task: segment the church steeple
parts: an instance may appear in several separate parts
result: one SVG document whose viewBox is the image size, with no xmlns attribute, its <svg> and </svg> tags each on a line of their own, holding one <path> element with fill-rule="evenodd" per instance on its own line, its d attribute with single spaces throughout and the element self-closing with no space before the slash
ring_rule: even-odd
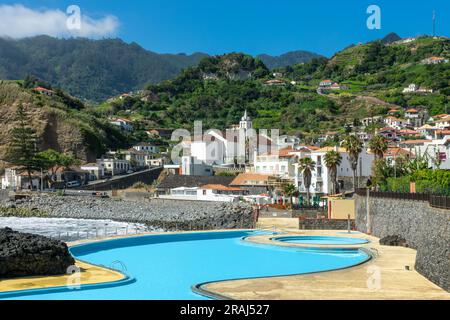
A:
<svg viewBox="0 0 450 320">
<path fill-rule="evenodd" d="M 241 119 L 240 124 L 240 128 L 245 129 L 251 129 L 252 127 L 252 121 L 248 114 L 246 109 L 244 115 Z"/>
</svg>

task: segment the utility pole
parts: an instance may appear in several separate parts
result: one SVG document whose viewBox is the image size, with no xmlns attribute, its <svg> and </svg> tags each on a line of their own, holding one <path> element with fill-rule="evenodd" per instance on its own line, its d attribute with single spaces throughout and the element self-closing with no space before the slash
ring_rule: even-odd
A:
<svg viewBox="0 0 450 320">
<path fill-rule="evenodd" d="M 437 11 L 433 10 L 433 14 L 432 18 L 433 24 L 433 37 L 437 36 L 436 35 L 436 12 Z"/>
</svg>

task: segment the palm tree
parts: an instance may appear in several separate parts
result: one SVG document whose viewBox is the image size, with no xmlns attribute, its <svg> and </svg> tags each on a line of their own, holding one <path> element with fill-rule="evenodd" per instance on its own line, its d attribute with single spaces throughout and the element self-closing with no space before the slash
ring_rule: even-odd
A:
<svg viewBox="0 0 450 320">
<path fill-rule="evenodd" d="M 290 198 L 290 203 L 292 206 L 293 202 L 292 204 L 293 197 L 296 192 L 296 187 L 292 184 L 285 184 L 283 187 L 283 191 L 284 195 Z"/>
<path fill-rule="evenodd" d="M 342 158 L 342 157 L 339 152 L 333 150 L 326 153 L 324 157 L 324 161 L 329 171 L 330 176 L 332 184 L 330 185 L 332 186 L 331 190 L 331 194 L 335 194 L 338 192 L 337 175 L 337 167 L 341 164 Z"/>
<path fill-rule="evenodd" d="M 357 169 L 359 157 L 360 153 L 362 152 L 363 144 L 357 136 L 353 135 L 347 135 L 344 139 L 342 143 L 342 145 L 346 150 L 348 154 L 348 159 L 350 163 L 351 168 L 353 172 L 353 187 L 355 191 L 357 186 L 356 180 L 357 182 Z"/>
<path fill-rule="evenodd" d="M 311 158 L 305 157 L 306 158 L 301 158 L 299 161 L 299 169 L 303 174 L 303 182 L 305 186 L 307 194 L 307 202 L 309 205 L 310 199 L 310 189 L 311 183 L 312 173 L 315 169 L 316 164 Z"/>
<path fill-rule="evenodd" d="M 375 155 L 376 159 L 382 159 L 384 155 L 388 148 L 388 142 L 386 138 L 382 136 L 378 135 L 375 135 L 369 142 L 369 147 L 371 150 Z"/>
</svg>

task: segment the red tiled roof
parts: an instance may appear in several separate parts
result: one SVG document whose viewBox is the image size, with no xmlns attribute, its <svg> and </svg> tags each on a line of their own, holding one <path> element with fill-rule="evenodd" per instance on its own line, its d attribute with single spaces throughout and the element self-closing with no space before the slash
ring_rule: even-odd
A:
<svg viewBox="0 0 450 320">
<path fill-rule="evenodd" d="M 207 184 L 209 185 L 204 185 L 200 188 L 203 189 L 213 190 L 228 191 L 243 191 L 243 189 L 235 187 L 228 187 L 223 185 L 217 184 Z"/>
<path fill-rule="evenodd" d="M 267 182 L 268 180 L 271 175 L 258 174 L 250 173 L 241 173 L 229 184 L 232 185 L 246 185 L 249 180 L 251 182 L 255 181 L 262 182 Z"/>
</svg>

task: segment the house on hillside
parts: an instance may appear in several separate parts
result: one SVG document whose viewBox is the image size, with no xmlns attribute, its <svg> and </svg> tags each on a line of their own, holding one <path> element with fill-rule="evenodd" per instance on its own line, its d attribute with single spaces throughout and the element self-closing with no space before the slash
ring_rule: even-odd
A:
<svg viewBox="0 0 450 320">
<path fill-rule="evenodd" d="M 384 128 L 377 130 L 377 135 L 383 136 L 385 138 L 390 141 L 396 141 L 398 140 L 397 133 L 398 132 L 395 128 L 389 127 L 384 127 Z"/>
<path fill-rule="evenodd" d="M 132 132 L 134 129 L 131 121 L 127 119 L 119 118 L 115 118 L 117 119 L 113 119 L 109 122 L 113 125 L 118 127 L 122 130 L 128 132 Z"/>
<path fill-rule="evenodd" d="M 134 149 L 138 151 L 145 152 L 154 153 L 158 153 L 159 151 L 158 147 L 155 146 L 147 142 L 142 142 L 138 144 L 133 146 Z"/>
<path fill-rule="evenodd" d="M 404 88 L 402 92 L 405 93 L 433 93 L 434 91 L 435 90 L 424 87 L 421 87 L 415 84 L 410 84 L 408 87 Z"/>
<path fill-rule="evenodd" d="M 50 97 L 55 95 L 55 92 L 52 90 L 51 90 L 43 87 L 37 86 L 39 87 L 34 88 L 34 91 L 40 94 L 41 94 L 45 95 L 50 96 Z"/>
<path fill-rule="evenodd" d="M 396 117 L 392 116 L 389 116 L 384 119 L 384 123 L 388 126 L 395 129 L 399 130 L 403 128 L 406 124 L 408 122 L 404 119 L 400 119 Z"/>
<path fill-rule="evenodd" d="M 268 80 L 264 82 L 264 85 L 269 86 L 285 86 L 286 84 L 283 80 L 275 79 L 271 80 Z"/>
<path fill-rule="evenodd" d="M 441 57 L 433 56 L 422 60 L 421 63 L 427 65 L 435 64 L 448 63 L 449 61 L 448 59 Z"/>
<path fill-rule="evenodd" d="M 166 129 L 158 128 L 160 129 L 154 128 L 156 129 L 150 129 L 145 132 L 151 137 L 156 136 L 156 137 L 160 137 L 164 139 L 170 140 L 172 136 L 172 134 L 174 130 L 172 129 Z"/>
</svg>

